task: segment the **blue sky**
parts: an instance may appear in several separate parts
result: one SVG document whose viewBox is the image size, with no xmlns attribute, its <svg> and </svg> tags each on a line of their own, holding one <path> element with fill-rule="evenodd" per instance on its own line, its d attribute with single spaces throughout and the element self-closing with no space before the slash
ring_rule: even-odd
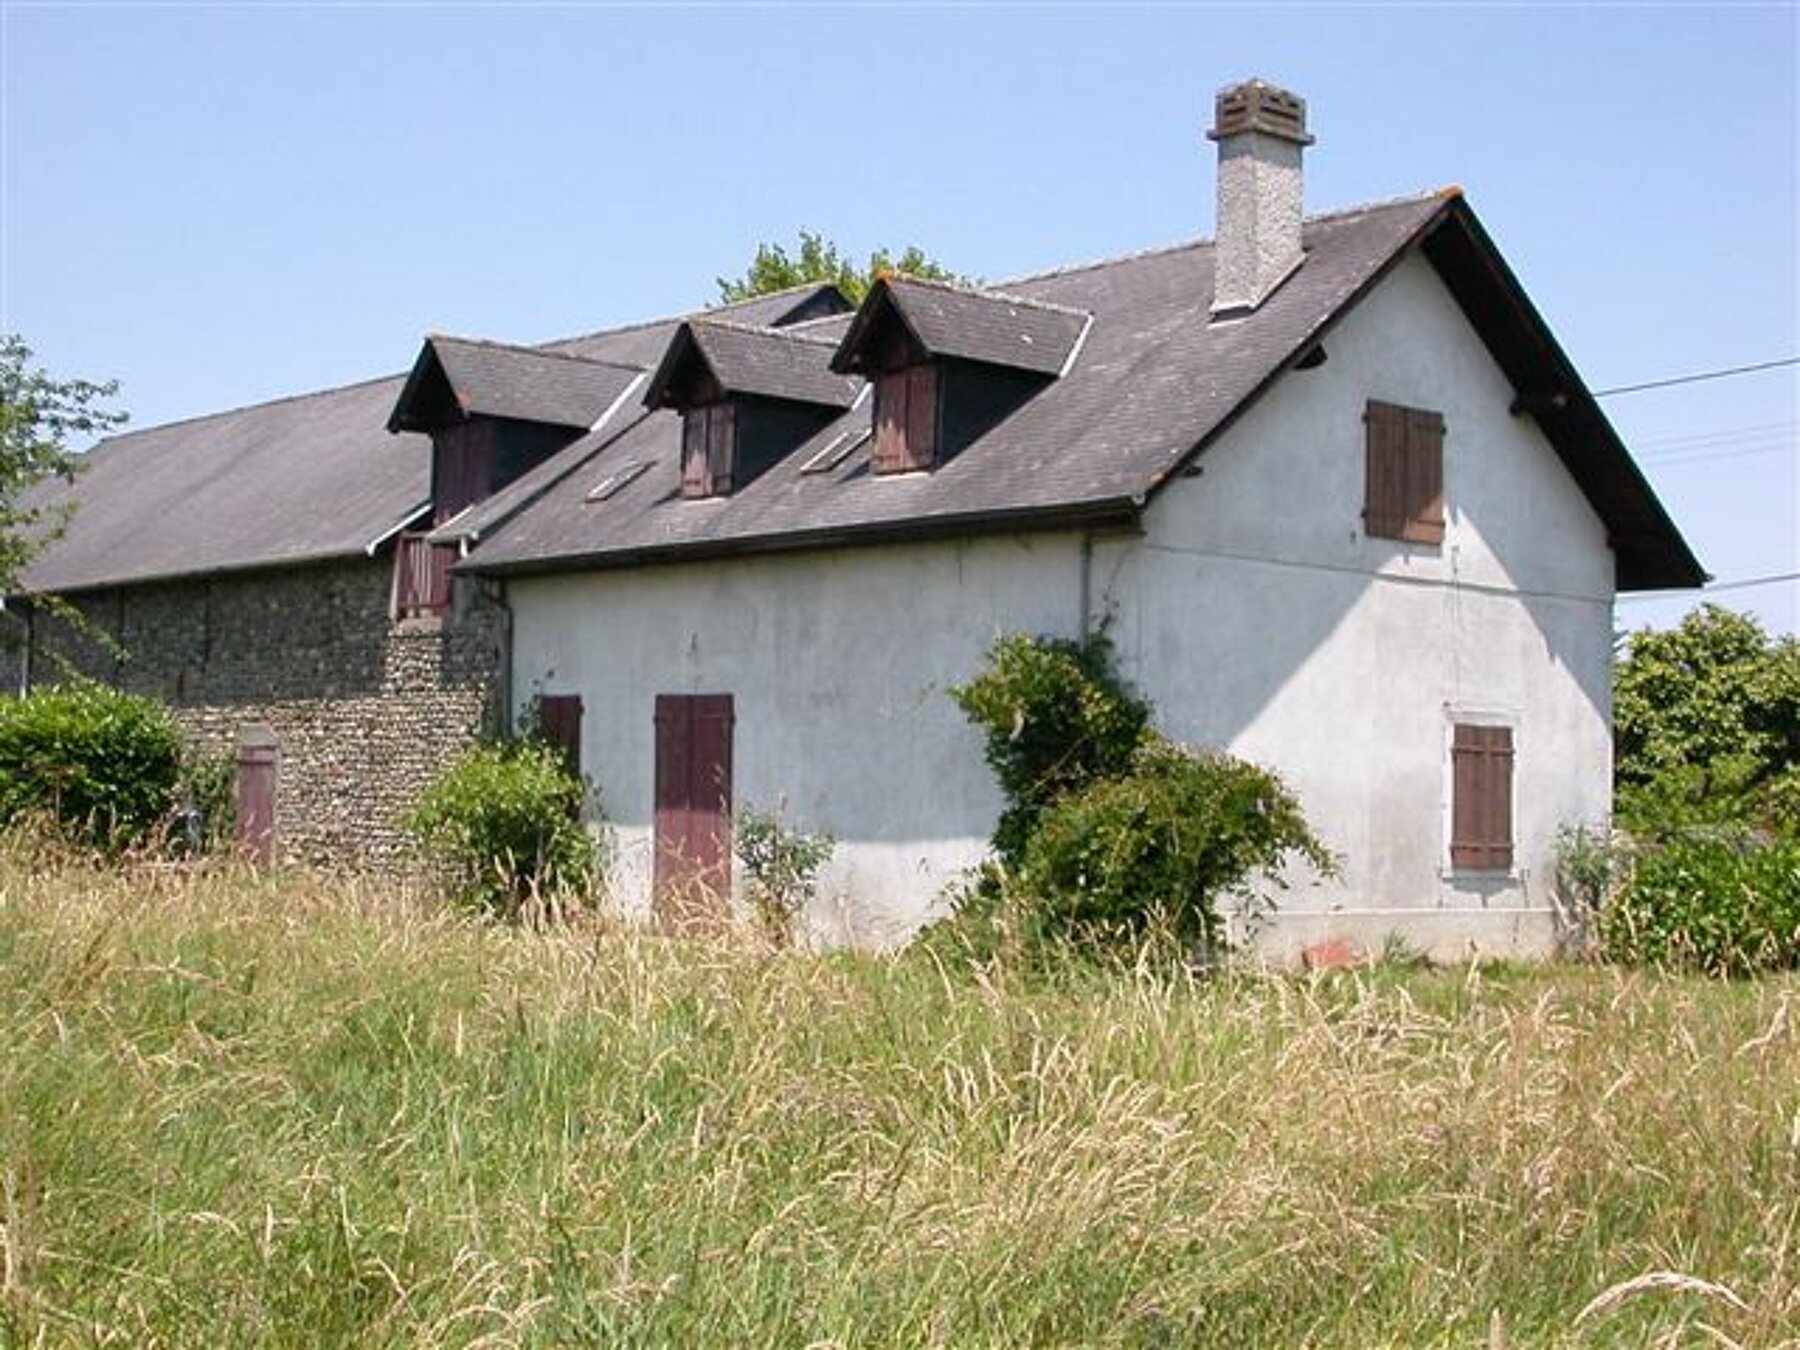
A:
<svg viewBox="0 0 1800 1350">
<path fill-rule="evenodd" d="M 683 310 L 715 299 L 714 277 L 742 270 L 757 242 L 815 228 L 855 253 L 916 243 L 957 270 L 990 279 L 1211 233 L 1213 148 L 1202 138 L 1216 87 L 1257 73 L 1309 99 L 1308 209 L 1321 210 L 1459 183 L 1595 389 L 1800 354 L 1796 7 L 723 8 L 419 5 L 36 5 L 4 0 L 0 19 L 0 329 L 20 332 L 54 373 L 117 378 L 137 426 L 402 370 L 427 329 L 535 341 Z M 1794 368 L 1604 401 L 1678 523 L 1721 582 L 1800 570 L 1799 374 Z M 1720 593 L 1782 631 L 1800 624 L 1800 583 Z M 1692 598 L 1622 604 L 1621 625 L 1674 621 Z"/>
</svg>

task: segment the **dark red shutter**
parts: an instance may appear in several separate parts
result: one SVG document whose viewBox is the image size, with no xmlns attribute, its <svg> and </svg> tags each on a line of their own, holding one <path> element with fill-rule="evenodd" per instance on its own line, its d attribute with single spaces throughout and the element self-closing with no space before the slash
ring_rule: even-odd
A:
<svg viewBox="0 0 1800 1350">
<path fill-rule="evenodd" d="M 433 474 L 433 516 L 435 524 L 441 524 L 490 493 L 495 447 L 494 429 L 491 423 L 478 419 L 445 428 L 434 435 Z"/>
<path fill-rule="evenodd" d="M 272 737 L 259 730 L 245 734 L 238 744 L 234 796 L 236 845 L 241 855 L 250 861 L 266 864 L 273 860 L 276 835 L 276 799 L 279 770 L 279 747 Z"/>
<path fill-rule="evenodd" d="M 539 732 L 547 742 L 561 749 L 571 770 L 578 774 L 582 771 L 581 740 L 583 705 L 580 695 L 540 695 L 537 702 L 537 713 Z"/>
<path fill-rule="evenodd" d="M 724 918 L 730 891 L 733 707 L 731 695 L 658 695 L 655 708 L 655 897 L 659 915 L 676 926 L 711 925 Z"/>
<path fill-rule="evenodd" d="M 1460 724 L 1453 728 L 1451 858 L 1454 867 L 1478 870 L 1507 870 L 1513 865 L 1512 785 L 1514 754 L 1511 728 Z"/>
</svg>

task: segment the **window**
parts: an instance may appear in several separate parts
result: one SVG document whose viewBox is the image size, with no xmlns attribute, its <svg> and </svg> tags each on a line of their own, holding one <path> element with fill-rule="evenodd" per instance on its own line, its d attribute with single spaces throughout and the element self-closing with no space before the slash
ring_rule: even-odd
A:
<svg viewBox="0 0 1800 1350">
<path fill-rule="evenodd" d="M 872 468 L 878 475 L 930 469 L 936 461 L 938 436 L 938 372 L 935 365 L 924 363 L 882 374 L 876 378 L 874 417 L 875 429 Z"/>
<path fill-rule="evenodd" d="M 1366 456 L 1365 533 L 1370 536 L 1430 544 L 1441 543 L 1444 533 L 1442 458 L 1444 420 L 1438 412 L 1370 401 L 1365 410 Z"/>
<path fill-rule="evenodd" d="M 730 493 L 733 483 L 736 453 L 736 407 L 729 402 L 691 408 L 683 416 L 683 446 L 681 492 L 683 497 L 702 498 Z"/>
<path fill-rule="evenodd" d="M 400 620 L 442 616 L 449 610 L 452 597 L 452 568 L 459 556 L 458 544 L 432 544 L 428 532 L 408 532 L 398 536 L 395 555 L 394 614 Z"/>
<path fill-rule="evenodd" d="M 1459 723 L 1453 726 L 1451 753 L 1451 864 L 1457 869 L 1506 871 L 1513 862 L 1512 823 L 1513 734 L 1510 727 Z"/>
</svg>

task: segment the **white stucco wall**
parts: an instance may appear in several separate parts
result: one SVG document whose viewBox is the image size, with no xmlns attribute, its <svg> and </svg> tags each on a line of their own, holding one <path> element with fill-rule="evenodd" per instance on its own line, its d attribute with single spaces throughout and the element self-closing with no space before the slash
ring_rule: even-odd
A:
<svg viewBox="0 0 1800 1350">
<path fill-rule="evenodd" d="M 1263 941 L 1278 955 L 1335 935 L 1377 949 L 1389 931 L 1439 955 L 1541 949 L 1548 941 L 1552 843 L 1559 824 L 1603 818 L 1609 808 L 1612 558 L 1602 525 L 1532 421 L 1508 413 L 1512 391 L 1428 265 L 1408 259 L 1327 338 L 1325 365 L 1289 376 L 1206 452 L 1199 476 L 1175 481 L 1147 510 L 1145 540 L 1104 545 L 1095 554 L 1124 668 L 1156 705 L 1165 732 L 1186 742 L 1224 747 L 1281 771 L 1344 866 L 1337 882 L 1303 881 L 1280 896 L 1281 914 Z M 1439 410 L 1444 416 L 1445 539 L 1431 547 L 1363 536 L 1364 406 L 1369 398 Z M 1457 721 L 1504 722 L 1515 734 L 1515 866 L 1508 875 L 1456 873 L 1448 856 L 1449 727 Z"/>
<path fill-rule="evenodd" d="M 584 696 L 584 764 L 599 784 L 616 837 L 615 896 L 632 911 L 648 908 L 653 814 L 653 706 L 657 693 L 730 693 L 735 697 L 734 796 L 841 840 L 812 929 L 823 939 L 885 946 L 916 928 L 957 873 L 981 856 L 1001 804 L 974 733 L 944 691 L 977 671 L 992 637 L 1005 630 L 1078 634 L 1084 592 L 1095 620 L 1105 614 L 1126 672 L 1154 702 L 1164 732 L 1192 744 L 1224 747 L 1280 770 L 1344 865 L 1338 880 L 1296 884 L 1262 941 L 1275 956 L 1336 935 L 1375 949 L 1391 931 L 1439 955 L 1542 949 L 1550 935 L 1547 886 L 1556 827 L 1608 810 L 1611 559 L 1602 527 L 1532 422 L 1508 414 L 1512 392 L 1428 266 L 1407 260 L 1328 337 L 1325 365 L 1289 375 L 1147 509 L 1144 534 L 1097 537 L 1085 592 L 1079 536 L 1047 534 L 589 572 L 513 581 L 515 703 L 541 692 Z M 1371 397 L 1443 412 L 1447 530 L 1441 547 L 1363 537 L 1363 405 Z M 1448 731 L 1454 720 L 1501 721 L 1515 729 L 1515 868 L 1506 876 L 1457 875 L 1448 865 Z"/>
<path fill-rule="evenodd" d="M 658 693 L 730 693 L 735 697 L 734 799 L 781 813 L 801 828 L 828 831 L 840 841 L 810 925 L 821 940 L 888 946 L 916 929 L 947 883 L 981 857 L 1001 805 L 977 735 L 945 692 L 980 669 L 987 644 L 1004 631 L 1077 633 L 1080 620 L 1079 539 L 1062 534 L 918 544 L 562 575 L 513 582 L 515 702 L 540 693 L 580 693 L 584 700 L 582 763 L 599 786 L 618 850 L 612 874 L 616 901 L 635 913 L 650 906 L 654 793 L 654 699 Z"/>
</svg>

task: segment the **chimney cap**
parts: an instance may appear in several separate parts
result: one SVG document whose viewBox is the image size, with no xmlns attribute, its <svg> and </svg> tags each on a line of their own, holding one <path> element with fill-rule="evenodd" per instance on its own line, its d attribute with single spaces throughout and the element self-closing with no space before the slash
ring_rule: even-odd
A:
<svg viewBox="0 0 1800 1350">
<path fill-rule="evenodd" d="M 1216 96 L 1214 128 L 1207 133 L 1208 138 L 1217 141 L 1249 133 L 1269 134 L 1302 146 L 1313 144 L 1314 138 L 1305 131 L 1306 104 L 1300 96 L 1259 79 L 1252 79 L 1221 89 Z"/>
</svg>

